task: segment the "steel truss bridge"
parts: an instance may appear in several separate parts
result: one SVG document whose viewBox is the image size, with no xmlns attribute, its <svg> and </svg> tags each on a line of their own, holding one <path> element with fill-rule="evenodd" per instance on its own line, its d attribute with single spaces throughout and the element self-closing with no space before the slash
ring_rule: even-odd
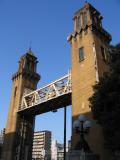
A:
<svg viewBox="0 0 120 160">
<path fill-rule="evenodd" d="M 28 94 L 24 96 L 23 95 L 22 102 L 19 108 L 18 113 L 24 115 L 22 114 L 29 115 L 35 115 L 51 111 L 55 111 L 55 110 L 66 106 L 71 105 L 71 95 L 72 91 L 71 86 L 71 73 L 69 72 L 68 74 L 61 78 L 56 80 L 49 84 Z"/>
</svg>

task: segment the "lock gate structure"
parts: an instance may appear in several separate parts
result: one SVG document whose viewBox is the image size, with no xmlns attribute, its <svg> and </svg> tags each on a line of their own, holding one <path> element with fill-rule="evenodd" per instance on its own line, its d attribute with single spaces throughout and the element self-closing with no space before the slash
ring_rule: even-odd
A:
<svg viewBox="0 0 120 160">
<path fill-rule="evenodd" d="M 65 106 L 72 105 L 72 124 L 75 119 L 77 119 L 80 114 L 86 115 L 92 122 L 92 127 L 89 134 L 85 138 L 91 149 L 93 153 L 98 154 L 101 160 L 111 160 L 111 154 L 105 149 L 104 144 L 101 127 L 93 120 L 91 111 L 88 99 L 92 96 L 93 92 L 92 86 L 96 83 L 103 74 L 105 72 L 109 70 L 109 66 L 106 64 L 109 59 L 109 46 L 111 39 L 111 35 L 103 28 L 102 23 L 102 17 L 99 11 L 94 8 L 90 3 L 84 3 L 86 4 L 75 13 L 73 18 L 74 24 L 74 28 L 73 32 L 69 35 L 67 39 L 71 47 L 71 71 L 66 75 L 39 89 L 37 89 L 37 84 L 40 79 L 40 75 L 36 71 L 37 63 L 37 59 L 31 50 L 31 49 L 20 58 L 18 71 L 12 76 L 13 85 L 12 88 L 11 99 L 6 127 L 4 147 L 3 160 L 32 160 L 32 139 L 34 130 L 35 116 L 36 115 L 51 111 Z M 79 136 L 75 134 L 72 128 L 72 136 L 71 140 L 72 142 L 71 146 L 73 151 L 78 142 Z"/>
</svg>

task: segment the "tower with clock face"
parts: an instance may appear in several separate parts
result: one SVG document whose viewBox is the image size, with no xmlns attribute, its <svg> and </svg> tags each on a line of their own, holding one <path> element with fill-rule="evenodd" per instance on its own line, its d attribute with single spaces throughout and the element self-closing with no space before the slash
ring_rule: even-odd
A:
<svg viewBox="0 0 120 160">
<path fill-rule="evenodd" d="M 36 89 L 37 88 L 37 84 L 40 79 L 40 75 L 36 73 L 37 62 L 38 62 L 36 57 L 34 55 L 30 48 L 27 53 L 26 53 L 20 58 L 19 62 L 19 66 L 18 70 L 12 77 L 13 84 L 12 88 L 12 92 L 9 110 L 6 128 L 5 135 L 4 147 L 3 158 L 5 160 L 30 160 L 32 156 L 32 150 L 31 152 L 32 146 L 32 135 L 34 128 L 34 116 L 31 115 L 27 116 L 19 116 L 17 112 L 20 106 L 22 98 L 22 96 Z M 12 150 L 11 148 L 12 145 Z"/>
</svg>

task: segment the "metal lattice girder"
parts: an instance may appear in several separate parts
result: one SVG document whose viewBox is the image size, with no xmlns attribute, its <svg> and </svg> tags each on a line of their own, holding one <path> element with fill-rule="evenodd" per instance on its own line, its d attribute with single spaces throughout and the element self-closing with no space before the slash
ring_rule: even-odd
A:
<svg viewBox="0 0 120 160">
<path fill-rule="evenodd" d="M 71 75 L 70 73 L 65 76 L 47 85 L 42 88 L 38 89 L 37 90 L 30 93 L 24 96 L 23 96 L 21 105 L 20 106 L 19 111 L 23 111 L 27 109 L 43 103 L 56 98 L 67 94 L 71 93 Z"/>
</svg>

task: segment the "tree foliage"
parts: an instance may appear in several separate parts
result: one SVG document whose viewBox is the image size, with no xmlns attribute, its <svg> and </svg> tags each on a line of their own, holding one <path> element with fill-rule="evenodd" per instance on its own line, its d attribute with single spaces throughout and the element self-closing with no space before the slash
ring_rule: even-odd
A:
<svg viewBox="0 0 120 160">
<path fill-rule="evenodd" d="M 93 96 L 89 99 L 90 103 L 90 105 L 93 115 L 94 119 L 102 126 L 105 139 L 105 146 L 113 151 L 120 150 L 120 44 L 119 44 L 115 46 L 111 46 L 111 56 L 110 67 L 110 71 L 109 73 L 105 73 L 103 77 L 101 77 L 99 83 L 97 83 L 94 87 L 93 85 L 94 92 Z"/>
</svg>

